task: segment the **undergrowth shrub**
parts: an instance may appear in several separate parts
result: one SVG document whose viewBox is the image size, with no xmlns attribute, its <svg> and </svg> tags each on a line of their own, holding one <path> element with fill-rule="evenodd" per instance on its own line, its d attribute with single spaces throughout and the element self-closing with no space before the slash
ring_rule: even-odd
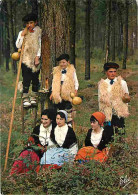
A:
<svg viewBox="0 0 138 195">
<path fill-rule="evenodd" d="M 98 60 L 103 59 L 104 59 L 105 55 L 104 54 L 103 49 L 95 47 L 92 51 L 92 57 L 95 59 L 100 59 Z"/>
<path fill-rule="evenodd" d="M 64 194 L 97 194 L 125 194 L 136 193 L 137 187 L 137 175 L 136 162 L 137 164 L 136 154 L 137 150 L 136 145 L 136 140 L 133 138 L 124 138 L 120 140 L 119 136 L 118 139 L 112 145 L 113 150 L 112 154 L 105 163 L 101 163 L 96 161 L 92 161 L 82 164 L 75 162 L 71 164 L 66 163 L 60 170 L 41 169 L 37 175 L 34 170 L 25 175 L 15 175 L 11 178 L 4 175 L 2 183 L 2 189 L 4 194 L 16 194 L 20 193 L 29 194 Z"/>
</svg>

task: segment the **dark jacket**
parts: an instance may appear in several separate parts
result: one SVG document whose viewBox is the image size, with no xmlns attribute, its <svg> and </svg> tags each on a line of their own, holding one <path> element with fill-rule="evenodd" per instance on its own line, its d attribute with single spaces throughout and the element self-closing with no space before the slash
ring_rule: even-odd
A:
<svg viewBox="0 0 138 195">
<path fill-rule="evenodd" d="M 72 128 L 68 126 L 68 131 L 63 144 L 61 147 L 69 149 L 70 148 L 77 143 L 77 141 L 76 136 Z M 52 141 L 58 146 L 56 147 L 60 147 L 55 139 L 55 132 L 54 134 L 55 130 L 56 129 L 52 129 L 51 133 L 51 137 L 50 135 Z"/>
<path fill-rule="evenodd" d="M 113 128 L 110 126 L 105 126 L 103 132 L 101 140 L 98 146 L 97 145 L 97 149 L 102 150 L 107 147 L 105 146 L 111 142 L 113 138 L 112 139 L 113 133 Z M 85 140 L 85 146 L 92 146 L 94 147 L 92 143 L 91 142 L 91 134 L 93 130 L 91 129 L 89 129 Z"/>
<path fill-rule="evenodd" d="M 34 138 L 33 139 L 30 146 L 26 147 L 22 152 L 25 150 L 29 150 L 29 149 L 34 151 L 39 157 L 40 158 L 42 158 L 44 152 L 43 148 L 44 150 L 44 147 L 41 143 L 39 139 L 40 127 L 40 125 L 39 125 L 34 128 L 30 138 Z M 52 125 L 53 128 L 55 128 L 55 125 Z"/>
</svg>

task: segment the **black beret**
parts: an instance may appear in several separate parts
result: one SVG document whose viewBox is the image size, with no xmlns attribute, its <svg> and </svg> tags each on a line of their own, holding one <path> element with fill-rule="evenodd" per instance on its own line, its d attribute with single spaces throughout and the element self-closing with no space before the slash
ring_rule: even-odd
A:
<svg viewBox="0 0 138 195">
<path fill-rule="evenodd" d="M 104 68 L 105 71 L 110 70 L 108 69 L 113 68 L 118 69 L 119 67 L 120 66 L 116 63 L 112 62 L 107 62 L 109 63 L 105 63 L 103 68 Z"/>
<path fill-rule="evenodd" d="M 67 54 L 63 54 L 61 55 L 55 60 L 59 61 L 65 59 L 67 62 L 69 59 L 69 55 Z"/>
<path fill-rule="evenodd" d="M 22 18 L 22 21 L 26 22 L 33 21 L 37 21 L 37 15 L 33 13 L 30 13 L 26 15 Z"/>
</svg>

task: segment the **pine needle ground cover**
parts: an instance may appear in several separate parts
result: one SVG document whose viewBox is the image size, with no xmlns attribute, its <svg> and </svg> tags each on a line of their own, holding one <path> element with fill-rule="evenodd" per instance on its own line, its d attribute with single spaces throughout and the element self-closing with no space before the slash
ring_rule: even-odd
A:
<svg viewBox="0 0 138 195">
<path fill-rule="evenodd" d="M 21 134 L 21 116 L 20 93 L 17 94 L 17 98 L 14 121 L 11 139 L 7 170 L 3 172 L 6 151 L 8 134 L 12 107 L 12 103 L 14 92 L 14 88 L 16 77 L 12 75 L 11 71 L 6 72 L 1 68 L 1 104 L 0 102 L 1 110 L 1 165 L 2 169 L 1 180 L 1 190 L 3 194 L 23 194 L 27 195 L 36 194 L 68 194 L 70 195 L 75 194 L 79 195 L 90 194 L 137 194 L 137 183 L 138 179 L 137 166 L 137 146 L 138 114 L 138 69 L 136 65 L 130 64 L 126 70 L 120 70 L 119 73 L 127 81 L 131 97 L 131 101 L 129 105 L 130 115 L 126 121 L 126 135 L 121 138 L 116 136 L 113 146 L 113 152 L 107 162 L 102 164 L 95 161 L 93 161 L 83 164 L 79 164 L 75 163 L 71 165 L 65 164 L 61 170 L 41 169 L 37 175 L 34 171 L 32 171 L 25 175 L 9 177 L 9 172 L 14 161 L 18 156 L 22 149 L 27 146 L 27 141 L 28 137 L 32 131 L 32 119 L 30 118 L 24 134 Z M 75 132 L 78 139 L 79 149 L 83 146 L 86 134 L 90 127 L 89 120 L 91 113 L 92 113 L 98 110 L 98 99 L 97 84 L 101 77 L 104 78 L 104 75 L 102 71 L 102 63 L 97 63 L 93 61 L 91 68 L 91 78 L 88 82 L 84 80 L 84 62 L 81 60 L 77 60 L 77 73 L 80 85 L 79 96 L 83 97 L 83 103 L 75 108 L 77 112 L 75 120 Z M 28 113 L 28 117 L 32 114 Z"/>
</svg>

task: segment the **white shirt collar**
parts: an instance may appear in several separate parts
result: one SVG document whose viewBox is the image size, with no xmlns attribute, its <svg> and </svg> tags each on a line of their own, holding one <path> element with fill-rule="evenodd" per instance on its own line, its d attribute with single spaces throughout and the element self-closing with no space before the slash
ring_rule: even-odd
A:
<svg viewBox="0 0 138 195">
<path fill-rule="evenodd" d="M 109 84 L 111 80 L 107 78 L 106 80 Z M 116 76 L 113 80 L 114 80 L 114 83 L 117 79 L 117 78 Z"/>
<path fill-rule="evenodd" d="M 67 70 L 67 68 L 63 69 L 61 69 L 61 73 L 63 70 Z"/>
</svg>

